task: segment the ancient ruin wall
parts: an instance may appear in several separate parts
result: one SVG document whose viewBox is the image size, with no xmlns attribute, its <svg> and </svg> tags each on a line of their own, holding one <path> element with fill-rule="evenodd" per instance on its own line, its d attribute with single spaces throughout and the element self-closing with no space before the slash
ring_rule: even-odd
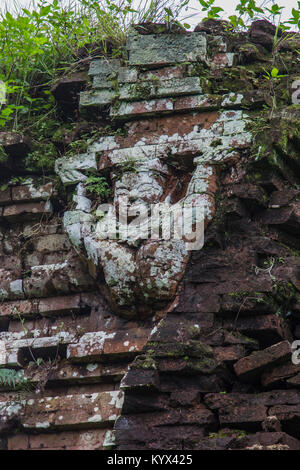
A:
<svg viewBox="0 0 300 470">
<path fill-rule="evenodd" d="M 90 59 L 87 72 L 63 79 L 52 91 L 67 120 L 70 107 L 80 124 L 98 123 L 98 133 L 83 153 L 63 156 L 55 161 L 55 174 L 26 174 L 23 163 L 32 146 L 26 136 L 6 132 L 0 135 L 1 143 L 9 158 L 1 170 L 6 183 L 0 192 L 1 242 L 0 292 L 0 367 L 8 373 L 0 388 L 0 446 L 4 449 L 263 449 L 300 449 L 300 367 L 291 361 L 291 343 L 300 337 L 300 283 L 299 238 L 300 216 L 300 106 L 292 103 L 293 84 L 300 76 L 298 35 L 280 38 L 274 49 L 275 28 L 266 21 L 255 22 L 247 33 L 231 33 L 223 22 L 210 21 L 198 26 L 193 33 L 157 31 L 155 26 L 133 28 L 128 37 L 123 59 Z M 204 206 L 205 247 L 190 252 L 184 240 L 99 238 L 97 230 L 112 217 L 99 212 L 99 204 L 107 201 L 116 212 L 121 197 L 126 196 L 131 204 L 167 202 L 172 206 L 191 203 Z M 100 186 L 98 197 L 89 190 L 87 183 L 92 174 Z M 269 74 L 275 66 L 283 77 L 274 79 Z"/>
</svg>

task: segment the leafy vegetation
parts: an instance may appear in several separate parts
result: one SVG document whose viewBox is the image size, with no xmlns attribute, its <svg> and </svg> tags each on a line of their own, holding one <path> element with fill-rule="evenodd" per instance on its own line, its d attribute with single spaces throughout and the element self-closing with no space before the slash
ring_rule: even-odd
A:
<svg viewBox="0 0 300 470">
<path fill-rule="evenodd" d="M 6 369 L 2 368 L 4 369 L 0 369 L 0 386 L 4 387 L 7 386 L 15 388 L 19 387 L 26 383 L 27 381 L 24 375 L 23 371 L 17 371 L 13 369 Z"/>
<path fill-rule="evenodd" d="M 300 2 L 297 2 L 297 9 L 292 7 L 291 18 L 285 22 L 281 22 L 282 12 L 285 6 L 279 5 L 273 0 L 263 0 L 259 1 L 255 0 L 240 0 L 235 9 L 236 13 L 235 15 L 231 15 L 228 19 L 233 29 L 243 29 L 252 21 L 259 19 L 267 19 L 278 26 L 283 30 L 288 30 L 291 26 L 299 28 L 300 26 Z M 221 13 L 225 13 L 223 8 L 216 5 L 216 0 L 198 0 L 201 8 L 201 12 L 205 13 L 205 19 L 216 19 L 221 17 Z"/>
<path fill-rule="evenodd" d="M 189 29 L 190 25 L 185 22 L 191 16 L 199 15 L 199 20 L 225 17 L 226 13 L 216 0 L 198 0 L 199 8 L 190 8 L 190 0 L 64 0 L 32 0 L 32 7 L 24 8 L 18 7 L 17 0 L 14 11 L 0 8 L 0 127 L 29 134 L 34 145 L 32 151 L 26 159 L 26 167 L 28 171 L 47 172 L 52 171 L 55 160 L 61 151 L 65 154 L 80 151 L 86 144 L 80 136 L 68 143 L 67 148 L 58 147 L 52 137 L 61 129 L 61 121 L 50 89 L 57 79 L 81 70 L 86 56 L 120 56 L 126 58 L 123 46 L 128 28 L 133 24 L 150 23 L 164 23 L 172 31 L 172 24 Z M 296 2 L 289 20 L 281 22 L 283 7 L 272 0 L 240 0 L 236 7 L 236 14 L 229 17 L 229 26 L 233 31 L 245 29 L 249 22 L 258 18 L 266 18 L 276 24 L 277 28 L 274 40 L 274 51 L 280 40 L 279 31 L 300 27 L 300 2 Z M 276 66 L 274 53 L 274 67 L 265 72 L 265 77 L 270 83 L 271 94 L 274 93 L 274 83 L 283 77 Z M 0 161 L 5 161 L 7 156 L 0 147 Z"/>
<path fill-rule="evenodd" d="M 10 125 L 15 131 L 30 124 L 37 115 L 51 114 L 55 109 L 55 103 L 49 89 L 57 77 L 68 73 L 70 65 L 75 63 L 74 72 L 81 62 L 77 52 L 85 48 L 89 54 L 100 51 L 105 55 L 109 53 L 115 56 L 121 55 L 127 29 L 133 23 L 176 20 L 182 8 L 187 4 L 189 0 L 180 0 L 173 8 L 171 0 L 148 0 L 141 2 L 137 9 L 132 8 L 132 0 L 119 0 L 115 2 L 108 0 L 82 0 L 78 2 L 70 0 L 68 5 L 64 6 L 57 0 L 40 0 L 33 3 L 30 9 L 18 8 L 14 15 L 8 10 L 0 13 L 0 48 L 1 52 L 0 71 L 1 90 L 0 109 L 0 126 Z"/>
<path fill-rule="evenodd" d="M 87 179 L 85 183 L 85 189 L 91 193 L 101 197 L 101 199 L 105 199 L 109 196 L 110 192 L 110 188 L 108 183 L 105 178 L 105 177 L 94 175 L 90 175 Z"/>
</svg>

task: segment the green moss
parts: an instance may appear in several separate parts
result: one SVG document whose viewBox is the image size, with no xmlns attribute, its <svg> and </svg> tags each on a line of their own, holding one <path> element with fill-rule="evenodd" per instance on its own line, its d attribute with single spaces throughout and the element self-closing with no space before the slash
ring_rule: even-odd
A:
<svg viewBox="0 0 300 470">
<path fill-rule="evenodd" d="M 150 347 L 154 352 L 152 357 L 181 357 L 191 359 L 195 359 L 193 358 L 204 360 L 213 358 L 213 352 L 212 348 L 201 341 L 195 339 L 191 339 L 186 341 L 186 343 L 180 342 L 162 342 L 164 341 L 148 342 L 147 345 L 147 350 L 148 352 Z"/>
<path fill-rule="evenodd" d="M 201 358 L 206 357 L 210 358 L 213 357 L 213 352 L 212 348 L 208 345 L 198 340 L 189 340 L 187 344 L 184 345 L 185 350 L 189 357 Z"/>
<path fill-rule="evenodd" d="M 212 141 L 210 145 L 213 149 L 214 148 L 220 145 L 222 145 L 222 139 L 217 139 L 213 141 Z"/>
<path fill-rule="evenodd" d="M 137 357 L 133 365 L 131 366 L 135 369 L 154 370 L 158 369 L 157 368 L 157 364 L 155 360 L 149 354 L 147 355 L 142 355 Z"/>
<path fill-rule="evenodd" d="M 198 373 L 208 374 L 213 373 L 217 366 L 217 362 L 212 358 L 204 358 L 200 360 L 191 360 L 187 361 L 187 367 L 192 371 Z"/>
<path fill-rule="evenodd" d="M 33 151 L 26 156 L 25 161 L 25 167 L 27 171 L 32 172 L 41 172 L 39 171 L 48 172 L 54 172 L 54 167 L 55 161 L 58 156 L 57 148 L 50 142 L 41 144 L 43 145 L 38 147 L 40 148 Z"/>
<path fill-rule="evenodd" d="M 137 99 L 146 100 L 150 98 L 151 92 L 151 86 L 148 85 L 150 84 L 146 84 L 141 82 L 137 82 L 137 83 L 131 85 L 130 88 L 130 95 L 132 99 Z"/>
<path fill-rule="evenodd" d="M 246 431 L 242 430 L 238 430 L 234 429 L 230 430 L 224 429 L 226 430 L 221 430 L 216 433 L 210 433 L 209 436 L 210 439 L 220 439 L 230 437 L 235 437 L 239 439 L 240 439 L 247 435 Z"/>
<path fill-rule="evenodd" d="M 189 328 L 188 329 L 188 335 L 189 335 L 191 339 L 197 339 L 201 333 L 201 328 L 198 326 L 193 326 Z"/>
</svg>

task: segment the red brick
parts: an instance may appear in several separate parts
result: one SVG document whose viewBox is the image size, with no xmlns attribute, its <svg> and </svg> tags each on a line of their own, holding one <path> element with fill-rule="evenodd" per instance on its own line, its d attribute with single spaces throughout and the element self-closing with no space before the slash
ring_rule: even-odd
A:
<svg viewBox="0 0 300 470">
<path fill-rule="evenodd" d="M 16 221 L 28 219 L 32 221 L 40 217 L 44 214 L 52 214 L 52 209 L 50 204 L 46 202 L 38 202 L 34 203 L 23 203 L 4 207 L 3 213 L 3 217 L 4 217 L 10 221 Z"/>
<path fill-rule="evenodd" d="M 28 430 L 44 432 L 55 430 L 69 430 L 81 428 L 89 429 L 98 427 L 103 428 L 111 425 L 120 414 L 123 403 L 123 392 L 119 391 L 108 391 L 97 393 L 88 393 L 51 397 L 32 399 L 28 399 L 24 405 L 17 406 L 16 413 L 20 419 L 22 428 Z M 5 403 L 1 402 L 2 415 L 2 419 L 14 418 L 11 411 L 11 401 Z"/>
<path fill-rule="evenodd" d="M 261 382 L 264 387 L 273 387 L 278 385 L 285 381 L 292 386 L 294 382 L 296 386 L 296 377 L 294 377 L 300 370 L 300 365 L 293 365 L 290 361 L 283 364 L 277 365 L 269 369 L 269 368 L 264 371 L 261 377 Z"/>
<path fill-rule="evenodd" d="M 220 363 L 226 362 L 231 363 L 235 362 L 242 358 L 245 354 L 245 348 L 241 345 L 231 345 L 233 346 L 222 347 L 218 347 L 214 348 L 214 355 L 217 361 Z"/>
<path fill-rule="evenodd" d="M 248 356 L 241 359 L 234 365 L 235 374 L 236 373 L 240 380 L 247 382 L 251 382 L 256 380 L 266 368 L 284 361 L 288 359 L 291 355 L 291 344 L 287 341 L 283 341 L 263 350 L 254 352 Z"/>
<path fill-rule="evenodd" d="M 103 450 L 103 444 L 107 430 L 105 429 L 98 429 L 96 430 L 92 430 L 76 432 L 63 432 L 52 434 L 27 435 L 22 434 L 11 437 L 8 440 L 8 450 L 55 450 Z"/>
<path fill-rule="evenodd" d="M 78 293 L 77 295 L 54 297 L 42 299 L 39 301 L 39 305 L 38 309 L 40 314 L 44 315 L 59 314 L 63 314 L 70 313 L 68 314 L 76 313 L 80 311 L 81 305 L 80 296 Z"/>
<path fill-rule="evenodd" d="M 25 300 L 23 301 L 4 302 L 0 306 L 0 312 L 1 318 L 6 317 L 11 318 L 12 316 L 17 317 L 20 315 L 23 317 L 24 316 L 29 316 L 33 315 L 37 313 L 37 301 L 33 301 Z"/>
</svg>

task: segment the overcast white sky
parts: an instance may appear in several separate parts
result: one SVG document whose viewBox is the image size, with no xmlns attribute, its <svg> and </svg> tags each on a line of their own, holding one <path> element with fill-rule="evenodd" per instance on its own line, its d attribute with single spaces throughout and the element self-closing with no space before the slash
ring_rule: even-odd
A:
<svg viewBox="0 0 300 470">
<path fill-rule="evenodd" d="M 235 8 L 239 0 L 216 0 L 216 6 L 220 6 L 224 9 L 224 13 L 223 17 L 225 18 L 233 14 L 234 14 Z M 281 5 L 284 4 L 286 9 L 283 11 L 282 20 L 286 20 L 290 17 L 290 13 L 292 8 L 297 8 L 298 0 L 277 0 L 277 3 Z M 0 0 L 1 7 L 7 6 L 9 9 L 13 10 L 14 4 L 17 3 L 23 7 L 29 7 L 33 0 Z M 194 9 L 189 11 L 192 13 L 199 11 L 199 0 L 190 0 L 190 7 Z M 193 25 L 198 23 L 201 17 L 198 15 L 186 21 Z M 134 3 L 139 4 L 138 0 L 134 0 Z M 59 0 L 63 3 L 69 0 Z M 258 6 L 262 1 L 257 0 Z"/>
</svg>

